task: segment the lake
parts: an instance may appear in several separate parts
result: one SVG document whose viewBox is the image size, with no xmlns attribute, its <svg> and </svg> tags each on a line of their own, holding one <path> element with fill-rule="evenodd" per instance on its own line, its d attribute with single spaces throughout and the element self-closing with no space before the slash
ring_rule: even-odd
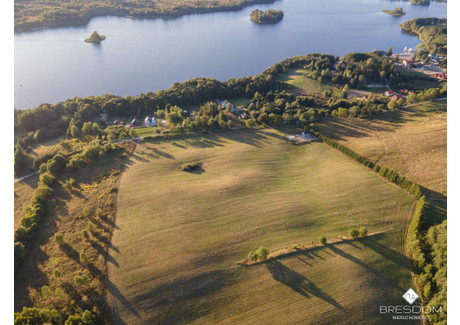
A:
<svg viewBox="0 0 460 325">
<path fill-rule="evenodd" d="M 431 2 L 430 6 L 414 6 L 407 2 L 380 0 L 283 0 L 270 4 L 251 6 L 239 11 L 189 15 L 174 19 L 130 19 L 118 17 L 94 17 L 87 25 L 79 27 L 68 27 L 14 34 L 15 48 L 15 107 L 22 109 L 32 108 L 44 102 L 55 103 L 69 98 L 110 93 L 122 96 L 138 94 L 167 88 L 173 83 L 197 77 L 209 77 L 224 80 L 258 74 L 273 64 L 289 57 L 317 52 L 332 54 L 340 56 L 350 52 L 365 52 L 375 50 L 385 50 L 392 45 L 394 53 L 401 52 L 405 46 L 414 47 L 421 42 L 417 38 L 401 32 L 398 24 L 411 19 L 421 17 L 447 17 L 447 3 Z M 249 13 L 256 8 L 265 9 L 271 8 L 284 10 L 284 19 L 276 25 L 257 25 L 249 20 Z M 108 38 L 99 44 L 84 43 L 85 39 L 95 30 Z M 382 8 L 391 10 L 396 7 L 403 7 L 407 15 L 396 17 L 381 12 Z"/>
</svg>

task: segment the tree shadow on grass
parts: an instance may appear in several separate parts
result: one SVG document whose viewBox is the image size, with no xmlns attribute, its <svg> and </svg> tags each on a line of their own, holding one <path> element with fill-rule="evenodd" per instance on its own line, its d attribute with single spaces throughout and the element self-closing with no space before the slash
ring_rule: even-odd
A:
<svg viewBox="0 0 460 325">
<path fill-rule="evenodd" d="M 40 247 L 35 247 L 29 252 L 27 257 L 14 274 L 14 311 L 21 311 L 24 306 L 29 307 L 34 305 L 29 295 L 30 287 L 38 288 L 49 284 L 47 275 L 43 272 L 39 266 L 41 264 L 50 258 Z M 33 281 L 31 283 L 30 274 L 34 274 Z"/>
<path fill-rule="evenodd" d="M 300 256 L 294 255 L 294 257 L 306 264 L 310 266 L 312 265 L 304 259 L 299 257 Z"/>
<path fill-rule="evenodd" d="M 269 260 L 266 264 L 267 268 L 275 280 L 289 287 L 300 294 L 309 299 L 311 296 L 315 296 L 323 300 L 338 309 L 343 309 L 343 307 L 334 299 L 323 291 L 313 283 L 304 276 L 289 268 L 278 261 L 274 260 Z"/>
<path fill-rule="evenodd" d="M 161 156 L 165 158 L 174 160 L 176 158 L 170 154 L 164 151 L 159 150 L 159 149 L 154 148 L 150 149 L 156 154 L 159 156 Z"/>
<path fill-rule="evenodd" d="M 64 243 L 60 245 L 61 252 L 62 251 L 71 259 L 78 263 L 80 263 L 79 257 L 79 253 L 67 243 Z"/>
<path fill-rule="evenodd" d="M 333 252 L 355 263 L 363 268 L 369 272 L 374 274 L 376 279 L 386 280 L 389 284 L 395 282 L 387 276 L 385 275 L 381 272 L 376 270 L 367 264 L 363 262 L 357 258 L 346 252 L 340 249 L 334 245 L 328 245 L 327 247 Z M 403 290 L 405 290 L 399 286 L 398 285 L 398 289 Z"/>
<path fill-rule="evenodd" d="M 379 254 L 386 259 L 387 259 L 404 268 L 409 269 L 411 264 L 409 259 L 404 255 L 399 252 L 389 248 L 385 245 L 381 244 L 377 239 L 377 237 L 384 237 L 384 234 L 379 234 L 371 237 L 363 238 L 360 242 L 368 248 L 372 249 L 374 251 Z"/>
<path fill-rule="evenodd" d="M 156 311 L 157 315 L 154 319 L 146 319 L 144 323 L 167 324 L 182 324 L 191 322 L 204 316 L 213 308 L 213 301 L 206 298 L 213 297 L 216 292 L 223 290 L 232 280 L 233 275 L 232 271 L 224 269 L 206 272 L 178 278 L 168 282 L 160 283 L 147 292 L 138 295 L 134 297 L 134 302 L 139 305 L 151 306 L 151 309 Z"/>
<path fill-rule="evenodd" d="M 121 292 L 116 286 L 114 283 L 109 280 L 107 280 L 105 289 L 110 292 L 112 296 L 118 300 L 123 306 L 138 318 L 140 319 L 140 316 L 133 305 L 131 303 Z M 114 314 L 113 312 L 112 315 Z"/>
<path fill-rule="evenodd" d="M 268 137 L 264 134 L 257 130 L 245 130 L 235 133 L 225 132 L 219 133 L 219 137 L 238 142 L 253 146 L 259 148 L 264 148 L 265 144 L 270 142 Z"/>
<path fill-rule="evenodd" d="M 186 149 L 187 149 L 187 147 L 183 145 L 176 142 L 172 142 L 171 144 L 179 148 Z"/>
</svg>

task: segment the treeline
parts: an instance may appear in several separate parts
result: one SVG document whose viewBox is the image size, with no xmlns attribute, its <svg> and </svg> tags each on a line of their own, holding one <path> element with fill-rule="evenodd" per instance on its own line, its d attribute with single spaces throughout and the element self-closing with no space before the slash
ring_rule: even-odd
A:
<svg viewBox="0 0 460 325">
<path fill-rule="evenodd" d="M 147 2 L 136 0 L 128 0 L 120 2 L 111 3 L 101 0 L 97 0 L 89 2 L 82 0 L 74 0 L 70 2 L 60 2 L 52 0 L 43 0 L 38 3 L 30 0 L 15 1 L 14 12 L 14 28 L 15 32 L 21 32 L 31 30 L 64 26 L 85 25 L 92 17 L 99 16 L 119 16 L 139 18 L 167 18 L 178 17 L 183 15 L 221 11 L 226 11 L 239 10 L 247 6 L 262 3 L 273 3 L 275 0 L 238 0 L 230 2 L 205 0 L 196 2 L 192 1 L 182 2 L 174 0 L 167 3 L 156 1 L 145 3 Z"/>
<path fill-rule="evenodd" d="M 284 15 L 283 11 L 282 10 L 278 10 L 268 9 L 264 11 L 258 9 L 254 10 L 250 13 L 250 20 L 258 24 L 274 24 L 283 19 Z"/>
<path fill-rule="evenodd" d="M 409 227 L 408 244 L 407 246 L 413 263 L 415 273 L 417 274 L 417 283 L 421 292 L 421 298 L 424 305 L 433 306 L 437 308 L 442 307 L 442 312 L 435 312 L 426 314 L 430 323 L 438 325 L 446 324 L 447 320 L 447 219 L 437 225 L 432 225 L 428 222 L 432 207 L 430 203 L 426 202 L 425 196 L 422 196 L 417 203 L 414 215 Z"/>
</svg>

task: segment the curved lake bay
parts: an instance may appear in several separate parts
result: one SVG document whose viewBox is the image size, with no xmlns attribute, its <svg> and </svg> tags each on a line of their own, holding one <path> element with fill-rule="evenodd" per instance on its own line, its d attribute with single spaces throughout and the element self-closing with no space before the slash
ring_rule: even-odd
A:
<svg viewBox="0 0 460 325">
<path fill-rule="evenodd" d="M 271 65 L 288 57 L 316 52 L 340 55 L 350 52 L 384 50 L 393 45 L 393 52 L 400 52 L 405 46 L 413 47 L 420 43 L 417 37 L 410 36 L 401 32 L 398 24 L 411 19 L 421 17 L 447 17 L 447 7 L 445 3 L 431 2 L 430 6 L 416 6 L 406 2 L 379 0 L 283 0 L 270 4 L 250 6 L 239 11 L 189 15 L 174 19 L 152 19 L 144 20 L 115 17 L 94 17 L 86 26 L 61 28 L 15 34 L 15 107 L 21 109 L 32 108 L 44 102 L 53 103 L 77 96 L 99 95 L 109 93 L 122 96 L 138 94 L 167 88 L 173 83 L 197 77 L 210 77 L 222 80 L 258 74 Z M 265 9 L 270 8 L 284 10 L 284 19 L 274 25 L 257 25 L 249 20 L 249 13 L 256 8 Z M 83 41 L 95 30 L 108 38 L 99 44 L 90 44 Z M 407 15 L 396 17 L 382 13 L 382 9 L 391 9 L 402 6 Z"/>
</svg>

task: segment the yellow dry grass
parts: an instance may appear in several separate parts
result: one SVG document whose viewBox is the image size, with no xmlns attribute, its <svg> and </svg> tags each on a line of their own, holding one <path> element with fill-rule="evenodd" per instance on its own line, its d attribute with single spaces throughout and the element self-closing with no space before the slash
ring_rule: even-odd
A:
<svg viewBox="0 0 460 325">
<path fill-rule="evenodd" d="M 338 151 L 318 142 L 297 146 L 288 145 L 285 135 L 299 130 L 281 129 L 244 130 L 152 140 L 138 146 L 120 180 L 116 225 L 109 253 L 117 263 L 108 265 L 109 276 L 107 298 L 114 324 L 163 324 L 167 323 L 226 324 L 314 324 L 324 320 L 328 323 L 358 323 L 365 318 L 376 324 L 385 322 L 375 311 L 377 302 L 396 301 L 410 281 L 407 260 L 404 256 L 404 232 L 411 216 L 414 199 Z M 350 227 L 366 226 L 370 232 L 386 231 L 383 235 L 352 242 L 336 243 L 249 268 L 235 264 L 261 245 L 275 252 L 293 244 L 309 245 L 323 235 L 330 239 L 347 234 Z M 176 170 L 182 163 L 202 162 L 202 169 L 189 173 Z M 363 310 L 363 300 L 370 295 L 369 310 Z"/>
</svg>

